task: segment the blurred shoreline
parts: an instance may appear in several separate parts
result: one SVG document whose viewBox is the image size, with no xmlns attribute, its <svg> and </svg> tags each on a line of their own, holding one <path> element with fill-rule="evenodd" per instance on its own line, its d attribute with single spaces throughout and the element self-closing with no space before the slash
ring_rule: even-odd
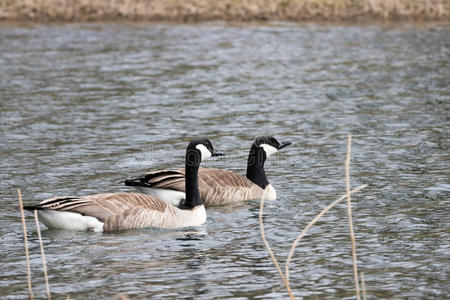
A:
<svg viewBox="0 0 450 300">
<path fill-rule="evenodd" d="M 97 21 L 162 21 L 185 22 L 218 21 L 292 21 L 296 22 L 309 21 L 351 22 L 404 21 L 410 22 L 449 21 L 450 13 L 450 0 L 296 0 L 226 0 L 222 1 L 206 0 L 80 0 L 0 0 L 0 21 L 64 22 Z"/>
</svg>

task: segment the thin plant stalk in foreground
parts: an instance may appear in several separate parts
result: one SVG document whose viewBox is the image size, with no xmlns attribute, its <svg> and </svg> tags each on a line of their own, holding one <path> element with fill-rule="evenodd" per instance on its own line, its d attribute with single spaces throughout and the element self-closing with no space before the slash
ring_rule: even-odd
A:
<svg viewBox="0 0 450 300">
<path fill-rule="evenodd" d="M 341 197 L 334 201 L 325 208 L 317 215 L 308 224 L 296 239 L 292 245 L 291 249 L 288 255 L 285 265 L 285 277 L 287 281 L 289 285 L 289 266 L 290 260 L 291 260 L 297 245 L 300 241 L 306 234 L 311 227 L 329 210 L 339 203 L 347 197 L 347 193 L 341 196 Z M 367 183 L 356 188 L 350 192 L 352 194 L 361 190 L 367 187 Z"/>
<path fill-rule="evenodd" d="M 25 218 L 24 214 L 22 201 L 21 190 L 18 188 L 17 190 L 19 202 L 19 207 L 21 214 L 22 223 L 24 236 L 25 253 L 26 259 L 27 277 L 28 289 L 28 293 L 29 299 L 34 299 L 32 291 L 31 280 L 31 275 L 30 264 L 28 246 L 27 234 L 26 227 Z"/>
<path fill-rule="evenodd" d="M 45 280 L 47 294 L 47 298 L 50 300 L 51 298 L 51 296 L 49 284 L 47 272 L 46 262 L 43 244 L 40 228 L 37 210 L 34 210 L 34 213 L 37 231 L 40 247 L 42 259 L 44 276 Z"/>
<path fill-rule="evenodd" d="M 349 171 L 350 167 L 351 147 L 351 133 L 348 137 L 347 148 L 347 153 L 345 165 L 345 178 L 346 186 L 347 206 L 347 210 L 349 226 L 351 241 L 352 253 L 353 265 L 353 269 L 355 285 L 357 300 L 360 300 L 359 281 L 357 268 L 356 245 L 355 237 L 353 227 L 352 217 L 350 185 L 350 178 Z"/>
<path fill-rule="evenodd" d="M 366 294 L 365 280 L 364 276 L 364 272 L 362 272 L 360 273 L 361 279 L 361 287 L 362 285 L 361 289 L 362 287 L 363 300 L 366 300 L 367 299 Z"/>
<path fill-rule="evenodd" d="M 296 299 L 290 287 L 289 278 L 289 264 L 295 251 L 296 246 L 309 230 L 320 218 L 325 213 L 343 200 L 347 198 L 347 203 L 351 235 L 352 239 L 352 253 L 354 270 L 357 272 L 356 261 L 356 246 L 355 246 L 353 229 L 351 216 L 350 195 L 367 187 L 367 184 L 362 185 L 350 191 L 349 169 L 350 165 L 351 143 L 351 135 L 348 136 L 347 153 L 345 165 L 346 185 L 346 193 L 336 200 L 331 203 L 317 215 L 312 219 L 296 239 L 292 245 L 285 264 L 285 273 L 284 276 L 279 265 L 265 237 L 262 215 L 264 204 L 264 200 L 261 200 L 260 205 L 259 219 L 261 235 L 266 249 L 277 270 L 285 285 L 291 299 Z M 356 283 L 357 299 L 360 299 L 358 279 L 356 275 Z M 363 274 L 362 275 L 364 300 L 365 300 L 365 290 Z"/>
<path fill-rule="evenodd" d="M 280 276 L 288 292 L 290 299 L 295 299 L 295 298 L 287 280 L 284 276 L 279 265 L 277 260 L 274 255 L 269 244 L 266 239 L 265 234 L 262 216 L 263 212 L 264 203 L 264 199 L 262 199 L 260 203 L 259 220 L 261 236 L 266 249 Z"/>
</svg>

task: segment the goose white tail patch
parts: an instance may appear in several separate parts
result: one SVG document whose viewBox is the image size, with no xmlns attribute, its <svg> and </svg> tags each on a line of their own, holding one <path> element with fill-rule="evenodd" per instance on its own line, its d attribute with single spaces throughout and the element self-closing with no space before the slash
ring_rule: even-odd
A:
<svg viewBox="0 0 450 300">
<path fill-rule="evenodd" d="M 103 222 L 100 222 L 97 218 L 89 216 L 84 216 L 78 213 L 62 211 L 43 209 L 45 210 L 39 210 L 38 212 L 40 219 L 48 228 L 73 230 L 86 231 L 103 232 Z"/>
<path fill-rule="evenodd" d="M 161 200 L 167 203 L 168 204 L 178 207 L 181 201 L 185 199 L 186 196 L 184 192 L 166 189 L 158 188 L 154 188 L 138 187 L 139 190 L 143 193 L 152 196 Z"/>
<path fill-rule="evenodd" d="M 212 153 L 202 144 L 200 144 L 195 147 L 199 150 L 200 150 L 201 154 L 201 159 L 202 161 L 212 156 Z"/>
<path fill-rule="evenodd" d="M 267 157 L 268 157 L 273 154 L 277 152 L 279 152 L 277 151 L 279 150 L 274 147 L 270 145 L 266 144 L 262 144 L 260 145 L 264 150 L 265 152 Z"/>
</svg>

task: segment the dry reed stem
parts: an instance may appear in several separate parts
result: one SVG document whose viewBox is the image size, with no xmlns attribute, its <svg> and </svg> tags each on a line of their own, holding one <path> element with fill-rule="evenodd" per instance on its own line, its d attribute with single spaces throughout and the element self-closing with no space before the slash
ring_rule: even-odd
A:
<svg viewBox="0 0 450 300">
<path fill-rule="evenodd" d="M 266 249 L 280 276 L 288 292 L 290 299 L 295 299 L 295 297 L 289 285 L 288 281 L 283 274 L 277 260 L 274 255 L 268 242 L 265 236 L 265 234 L 262 216 L 263 212 L 264 203 L 264 199 L 262 199 L 260 203 L 259 222 L 261 234 L 262 239 Z"/>
<path fill-rule="evenodd" d="M 49 284 L 47 271 L 46 262 L 43 244 L 40 228 L 37 210 L 34 210 L 34 213 L 37 231 L 40 247 L 42 259 L 44 276 L 45 280 L 47 294 L 47 298 L 50 300 L 51 298 L 51 296 Z"/>
<path fill-rule="evenodd" d="M 289 264 L 291 260 L 297 245 L 300 241 L 306 234 L 311 227 L 329 210 L 339 203 L 347 197 L 347 193 L 341 196 L 341 197 L 334 201 L 325 208 L 317 215 L 308 224 L 296 239 L 292 245 L 291 249 L 287 258 L 285 265 L 285 277 L 289 285 Z M 361 190 L 367 187 L 369 185 L 365 184 L 356 188 L 350 192 L 352 194 Z"/>
<path fill-rule="evenodd" d="M 362 272 L 360 273 L 361 279 L 361 283 L 362 287 L 360 288 L 362 288 L 363 300 L 364 300 L 368 299 L 366 297 L 366 289 L 365 285 L 364 272 Z"/>
<path fill-rule="evenodd" d="M 350 190 L 350 180 L 349 171 L 350 167 L 351 147 L 351 133 L 348 137 L 347 149 L 347 153 L 345 165 L 345 178 L 346 184 L 347 206 L 347 210 L 349 226 L 351 241 L 352 250 L 353 268 L 355 285 L 357 300 L 360 300 L 359 281 L 357 268 L 356 247 L 355 237 L 353 227 L 352 216 Z"/>
<path fill-rule="evenodd" d="M 17 189 L 17 190 L 19 202 L 19 207 L 21 214 L 22 223 L 24 236 L 25 253 L 26 259 L 27 275 L 28 289 L 28 293 L 29 299 L 34 299 L 32 291 L 31 280 L 31 274 L 29 257 L 28 246 L 27 234 L 26 227 L 25 218 L 23 208 L 21 192 L 20 188 Z"/>
</svg>

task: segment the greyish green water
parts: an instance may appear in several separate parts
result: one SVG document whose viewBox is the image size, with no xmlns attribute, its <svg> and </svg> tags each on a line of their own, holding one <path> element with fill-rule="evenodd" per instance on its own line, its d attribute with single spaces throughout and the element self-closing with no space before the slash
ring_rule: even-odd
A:
<svg viewBox="0 0 450 300">
<path fill-rule="evenodd" d="M 0 25 L 0 100 L 1 106 L 0 257 L 0 299 L 25 299 L 27 295 L 22 229 L 17 204 L 16 188 L 21 187 L 26 205 L 57 195 L 82 195 L 104 192 L 134 191 L 120 184 L 122 180 L 149 170 L 182 167 L 185 148 L 191 137 L 209 137 L 215 146 L 229 154 L 222 159 L 209 161 L 206 166 L 224 168 L 245 174 L 246 155 L 253 139 L 259 135 L 271 135 L 294 144 L 269 159 L 266 170 L 278 193 L 278 201 L 267 203 L 264 215 L 267 236 L 278 258 L 283 262 L 295 237 L 316 214 L 345 191 L 344 168 L 347 133 L 353 133 L 351 176 L 352 187 L 365 183 L 371 186 L 353 197 L 353 214 L 358 253 L 359 270 L 365 273 L 368 299 L 443 299 L 449 295 L 450 222 L 449 189 L 450 28 L 446 25 L 347 26 L 303 25 L 285 23 L 230 25 L 213 23 L 196 25 L 138 24 Z M 163 298 L 192 299 L 232 298 L 237 299 L 275 299 L 288 297 L 261 241 L 258 226 L 258 202 L 239 206 L 207 209 L 208 223 L 202 227 L 175 231 L 145 229 L 103 234 L 45 229 L 42 233 L 47 257 L 51 289 L 55 299 L 104 299 L 122 293 L 133 299 Z M 340 204 L 324 216 L 299 245 L 291 266 L 292 289 L 300 299 L 353 299 L 354 293 L 349 233 L 345 205 Z M 27 216 L 33 286 L 36 297 L 46 297 L 37 236 L 32 217 Z"/>
</svg>

